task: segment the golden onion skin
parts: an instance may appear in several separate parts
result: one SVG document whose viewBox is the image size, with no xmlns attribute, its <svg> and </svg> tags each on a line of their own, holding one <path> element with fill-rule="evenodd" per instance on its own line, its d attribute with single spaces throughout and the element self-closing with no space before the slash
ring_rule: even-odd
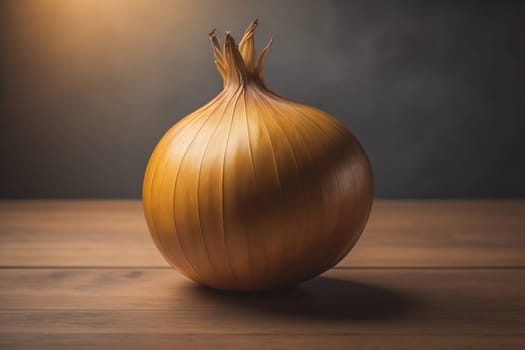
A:
<svg viewBox="0 0 525 350">
<path fill-rule="evenodd" d="M 252 21 L 238 47 L 230 36 L 226 35 L 224 52 L 219 51 L 216 37 L 211 33 L 213 47 L 218 68 L 225 81 L 225 88 L 213 101 L 179 121 L 161 138 L 148 163 L 143 186 L 143 203 L 147 222 L 155 244 L 169 263 L 183 274 L 199 283 L 219 289 L 234 290 L 265 290 L 279 288 L 310 279 L 332 267 L 348 253 L 360 237 L 368 218 L 373 198 L 373 180 L 369 162 L 359 142 L 343 124 L 323 111 L 283 99 L 266 88 L 262 80 L 262 62 L 269 46 L 262 53 L 258 65 L 254 68 L 253 33 L 256 23 Z"/>
</svg>

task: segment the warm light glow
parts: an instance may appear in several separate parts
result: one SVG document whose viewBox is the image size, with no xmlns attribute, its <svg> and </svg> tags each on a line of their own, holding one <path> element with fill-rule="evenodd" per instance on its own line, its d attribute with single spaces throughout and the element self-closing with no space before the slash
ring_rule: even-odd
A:
<svg viewBox="0 0 525 350">
<path fill-rule="evenodd" d="M 189 28 L 193 25 L 187 12 L 191 8 L 188 0 L 164 1 L 88 0 L 43 0 L 18 2 L 8 7 L 11 39 L 8 45 L 16 46 L 18 52 L 22 51 L 27 57 L 39 56 L 41 65 L 45 65 L 49 74 L 73 78 L 97 73 L 101 66 L 111 65 L 116 72 L 129 70 L 129 65 L 139 64 L 160 47 L 190 44 L 181 28 Z"/>
</svg>

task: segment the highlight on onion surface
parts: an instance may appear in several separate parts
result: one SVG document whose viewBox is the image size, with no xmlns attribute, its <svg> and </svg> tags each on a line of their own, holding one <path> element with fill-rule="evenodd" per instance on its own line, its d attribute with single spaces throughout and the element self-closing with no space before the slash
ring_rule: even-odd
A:
<svg viewBox="0 0 525 350">
<path fill-rule="evenodd" d="M 370 164 L 359 142 L 342 123 L 321 110 L 284 99 L 267 88 L 262 77 L 263 64 L 270 47 L 271 41 L 256 58 L 253 34 L 258 21 L 252 21 L 238 46 L 228 32 L 222 48 L 213 31 L 210 35 L 216 66 L 224 82 L 223 90 L 210 102 L 182 119 L 167 131 L 154 150 L 147 166 L 143 186 L 143 203 L 147 222 L 154 242 L 168 262 L 185 276 L 204 285 L 226 290 L 264 290 L 282 287 L 310 279 L 332 267 L 342 259 L 356 243 L 367 221 L 373 198 L 373 182 Z"/>
</svg>

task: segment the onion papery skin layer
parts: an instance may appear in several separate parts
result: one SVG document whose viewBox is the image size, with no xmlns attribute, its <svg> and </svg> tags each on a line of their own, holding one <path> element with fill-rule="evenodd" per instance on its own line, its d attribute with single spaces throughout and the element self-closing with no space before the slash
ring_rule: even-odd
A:
<svg viewBox="0 0 525 350">
<path fill-rule="evenodd" d="M 190 279 L 213 288 L 243 291 L 267 290 L 284 287 L 313 278 L 337 264 L 357 242 L 367 222 L 373 199 L 373 179 L 370 165 L 362 146 L 346 126 L 325 112 L 315 108 L 286 100 L 269 90 L 262 79 L 262 67 L 269 45 L 263 50 L 256 66 L 253 44 L 255 21 L 250 24 L 238 47 L 228 33 L 221 51 L 214 33 L 210 34 L 217 66 L 224 80 L 224 89 L 209 103 L 182 119 L 167 131 L 154 150 L 147 165 L 143 187 L 143 203 L 147 223 L 156 246 L 171 265 Z"/>
</svg>

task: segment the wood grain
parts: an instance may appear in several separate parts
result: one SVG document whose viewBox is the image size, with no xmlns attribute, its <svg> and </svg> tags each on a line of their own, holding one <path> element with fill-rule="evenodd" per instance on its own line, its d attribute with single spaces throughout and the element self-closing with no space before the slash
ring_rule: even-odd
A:
<svg viewBox="0 0 525 350">
<path fill-rule="evenodd" d="M 513 200 L 498 201 L 408 200 L 399 201 L 375 200 L 370 220 L 358 244 L 339 265 L 359 267 L 405 266 L 525 266 L 525 222 L 525 201 Z M 153 245 L 145 223 L 140 201 L 93 201 L 0 201 L 0 265 L 7 266 L 117 266 L 168 267 L 166 263 Z"/>
<path fill-rule="evenodd" d="M 158 255 L 146 231 L 139 201 L 0 201 L 0 349 L 84 349 L 116 347 L 129 349 L 206 348 L 249 348 L 278 349 L 286 348 L 375 349 L 522 349 L 525 342 L 525 201 L 376 201 L 368 229 L 354 251 L 337 267 L 320 277 L 294 288 L 272 293 L 245 294 L 220 292 L 197 286 L 166 265 Z"/>
<path fill-rule="evenodd" d="M 249 294 L 220 292 L 196 285 L 172 270 L 147 270 L 105 269 L 99 270 L 23 269 L 0 271 L 0 304 L 4 306 L 0 313 L 0 322 L 5 332 L 42 332 L 77 333 L 97 331 L 101 333 L 130 332 L 185 334 L 239 334 L 338 335 L 361 334 L 394 335 L 460 335 L 473 334 L 498 335 L 503 328 L 506 334 L 525 335 L 525 283 L 523 270 L 484 269 L 480 270 L 465 269 L 415 269 L 333 270 L 318 278 L 294 288 L 280 292 Z M 508 281 L 514 281 L 511 288 Z"/>
<path fill-rule="evenodd" d="M 171 350 L 176 349 L 261 349 L 270 350 L 293 349 L 329 349 L 334 350 L 345 349 L 378 350 L 382 349 L 395 350 L 420 349 L 462 349 L 493 350 L 498 348 L 505 349 L 522 349 L 523 337 L 510 335 L 494 336 L 481 335 L 477 336 L 406 336 L 402 335 L 384 336 L 353 335 L 333 336 L 302 335 L 298 337 L 279 334 L 251 334 L 247 335 L 241 334 L 215 334 L 211 336 L 205 336 L 197 334 L 191 334 L 117 333 L 110 334 L 88 333 L 63 333 L 59 334 L 27 333 L 5 333 L 0 339 L 0 349 L 31 349 L 35 350 L 46 349 L 73 349 L 77 350 L 98 348 Z"/>
</svg>

